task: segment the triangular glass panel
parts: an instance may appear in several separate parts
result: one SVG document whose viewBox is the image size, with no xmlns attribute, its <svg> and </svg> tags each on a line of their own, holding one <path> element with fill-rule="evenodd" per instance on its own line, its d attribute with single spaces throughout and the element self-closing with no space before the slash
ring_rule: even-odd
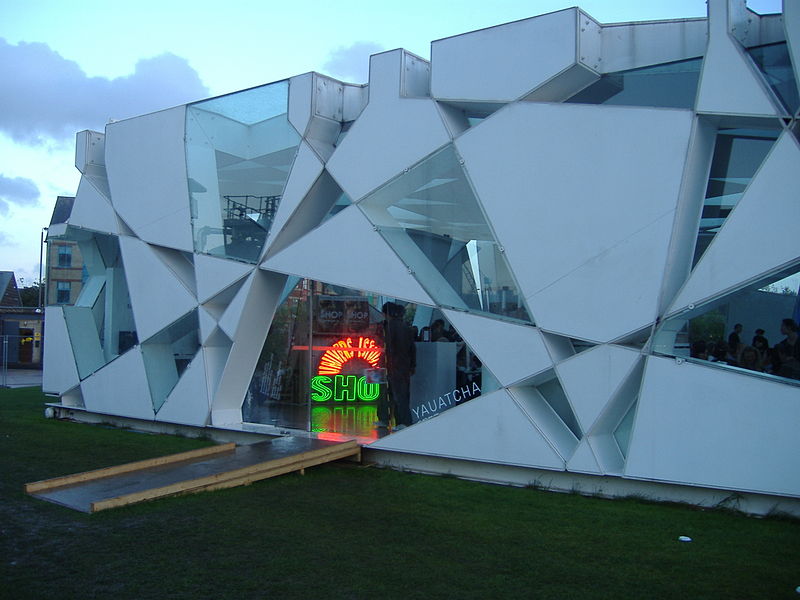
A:
<svg viewBox="0 0 800 600">
<path fill-rule="evenodd" d="M 693 266 L 697 263 L 743 194 L 748 185 L 782 131 L 776 128 L 755 129 L 751 128 L 727 128 L 718 130 L 694 253 Z"/>
<path fill-rule="evenodd" d="M 301 138 L 288 121 L 288 81 L 282 81 L 190 105 L 187 109 L 186 130 L 187 168 L 195 251 L 255 263 L 259 257 L 276 212 Z"/>
<path fill-rule="evenodd" d="M 196 309 L 170 325 L 141 344 L 141 350 L 153 407 L 157 413 L 183 373 L 200 348 L 198 315 Z"/>
<path fill-rule="evenodd" d="M 746 50 L 764 76 L 766 80 L 789 114 L 794 115 L 800 106 L 800 99 L 787 43 L 784 41 L 752 47 Z"/>
<path fill-rule="evenodd" d="M 569 103 L 644 106 L 682 108 L 690 108 L 694 106 L 702 61 L 700 57 L 691 59 L 643 67 L 635 69 L 604 74 L 598 80 L 565 101 Z"/>
<path fill-rule="evenodd" d="M 530 322 L 530 318 L 501 248 L 495 239 L 452 145 L 447 145 L 363 199 L 359 205 L 387 242 L 411 270 L 419 282 L 439 305 Z"/>
<path fill-rule="evenodd" d="M 696 307 L 693 306 L 665 321 L 654 336 L 653 352 L 678 357 L 698 364 L 719 366 L 750 374 L 755 373 L 788 379 L 800 379 L 800 341 L 797 336 L 798 320 L 800 316 L 800 261 L 790 268 L 774 273 L 733 292 Z"/>
</svg>

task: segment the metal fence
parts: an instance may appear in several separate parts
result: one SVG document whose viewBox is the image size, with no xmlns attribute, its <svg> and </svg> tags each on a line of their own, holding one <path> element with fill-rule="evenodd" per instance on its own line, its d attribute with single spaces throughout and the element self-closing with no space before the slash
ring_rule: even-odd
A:
<svg viewBox="0 0 800 600">
<path fill-rule="evenodd" d="M 40 336 L 25 336 L 4 334 L 0 336 L 0 387 L 8 387 L 20 385 L 38 385 L 41 380 L 42 350 Z"/>
</svg>

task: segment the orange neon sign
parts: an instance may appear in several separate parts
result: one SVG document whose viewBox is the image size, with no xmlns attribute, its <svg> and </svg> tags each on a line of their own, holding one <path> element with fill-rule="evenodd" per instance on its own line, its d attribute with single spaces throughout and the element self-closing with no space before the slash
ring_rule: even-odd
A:
<svg viewBox="0 0 800 600">
<path fill-rule="evenodd" d="M 355 345 L 352 338 L 348 338 L 337 341 L 325 351 L 320 360 L 318 370 L 318 375 L 336 375 L 341 373 L 344 366 L 349 360 L 360 359 L 366 362 L 373 368 L 378 368 L 381 356 L 383 350 L 372 337 L 358 337 Z"/>
</svg>

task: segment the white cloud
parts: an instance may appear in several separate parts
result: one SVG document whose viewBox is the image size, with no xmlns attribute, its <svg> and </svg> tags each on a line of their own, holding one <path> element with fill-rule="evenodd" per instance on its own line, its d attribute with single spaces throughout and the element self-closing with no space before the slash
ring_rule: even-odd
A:
<svg viewBox="0 0 800 600">
<path fill-rule="evenodd" d="M 97 129 L 102 131 L 109 118 L 122 119 L 201 99 L 208 95 L 208 89 L 185 59 L 168 53 L 151 58 L 139 60 L 132 75 L 111 79 L 100 77 L 88 77 L 76 62 L 65 59 L 46 44 L 21 42 L 17 45 L 10 44 L 0 37 L 0 81 L 14 81 L 13 93 L 0 94 L 0 130 L 10 136 L 15 142 L 33 145 L 41 144 L 47 139 L 70 140 L 76 131 L 84 129 Z"/>
<path fill-rule="evenodd" d="M 347 46 L 340 47 L 330 52 L 328 59 L 323 66 L 324 72 L 335 78 L 348 82 L 357 83 L 367 83 L 369 75 L 369 56 L 381 52 L 385 49 L 375 42 L 360 41 Z"/>
</svg>

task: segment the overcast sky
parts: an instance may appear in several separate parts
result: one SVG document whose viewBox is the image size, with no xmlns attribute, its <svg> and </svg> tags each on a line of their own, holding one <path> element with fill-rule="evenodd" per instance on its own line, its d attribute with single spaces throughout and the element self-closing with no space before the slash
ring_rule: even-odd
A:
<svg viewBox="0 0 800 600">
<path fill-rule="evenodd" d="M 366 83 L 369 54 L 401 47 L 429 59 L 430 41 L 579 4 L 600 23 L 705 16 L 705 0 L 495 0 L 408 0 L 393 3 L 362 0 L 272 2 L 240 0 L 222 2 L 145 0 L 124 3 L 117 0 L 69 2 L 61 0 L 1 0 L 0 5 L 0 177 L 0 270 L 12 270 L 28 284 L 38 277 L 40 229 L 48 224 L 56 195 L 75 195 L 80 175 L 74 166 L 74 135 L 85 128 L 103 131 L 108 120 L 125 118 L 285 78 L 313 70 L 355 83 Z M 750 0 L 747 5 L 760 14 L 780 11 L 781 0 Z"/>
</svg>

